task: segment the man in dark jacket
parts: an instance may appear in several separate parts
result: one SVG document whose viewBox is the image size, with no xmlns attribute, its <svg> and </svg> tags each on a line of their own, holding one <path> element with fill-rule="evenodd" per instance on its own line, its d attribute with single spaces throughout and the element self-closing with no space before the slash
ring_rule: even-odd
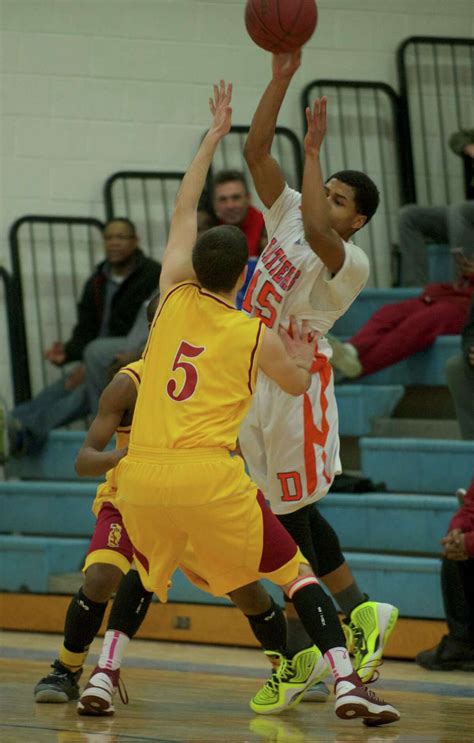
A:
<svg viewBox="0 0 474 743">
<path fill-rule="evenodd" d="M 8 445 L 13 454 L 39 451 L 46 440 L 49 431 L 95 412 L 101 384 L 107 385 L 107 370 L 117 355 L 127 349 L 127 337 L 131 332 L 142 304 L 157 290 L 161 268 L 160 264 L 145 256 L 138 247 L 138 239 L 134 224 L 126 218 L 116 218 L 106 224 L 104 231 L 105 260 L 100 263 L 85 284 L 78 307 L 78 321 L 69 340 L 65 343 L 57 341 L 45 350 L 45 358 L 58 367 L 76 361 L 81 361 L 66 378 L 62 378 L 47 387 L 34 398 L 15 407 L 8 416 L 0 411 L 0 430 L 3 422 L 8 429 Z"/>
</svg>

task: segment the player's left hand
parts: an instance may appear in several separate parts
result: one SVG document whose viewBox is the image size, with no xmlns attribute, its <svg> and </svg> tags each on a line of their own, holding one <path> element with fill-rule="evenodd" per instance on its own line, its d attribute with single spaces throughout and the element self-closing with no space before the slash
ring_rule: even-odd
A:
<svg viewBox="0 0 474 743">
<path fill-rule="evenodd" d="M 295 361 L 297 365 L 309 371 L 313 363 L 317 342 L 320 335 L 311 328 L 309 321 L 304 320 L 299 328 L 294 316 L 291 316 L 288 331 L 281 325 L 278 331 L 287 351 L 288 355 Z"/>
<path fill-rule="evenodd" d="M 444 547 L 443 555 L 448 559 L 455 560 L 465 560 L 469 558 L 466 552 L 465 541 L 465 534 L 459 529 L 453 529 L 448 535 L 441 540 Z"/>
<path fill-rule="evenodd" d="M 232 123 L 232 109 L 230 105 L 232 97 L 232 93 L 233 87 L 231 82 L 226 85 L 225 80 L 221 80 L 219 85 L 214 84 L 214 97 L 209 98 L 209 106 L 213 119 L 209 132 L 220 138 L 228 134 Z"/>
<path fill-rule="evenodd" d="M 327 98 L 324 96 L 314 101 L 313 111 L 309 106 L 305 110 L 307 125 L 307 132 L 304 139 L 304 148 L 306 155 L 318 155 L 327 130 Z"/>
</svg>

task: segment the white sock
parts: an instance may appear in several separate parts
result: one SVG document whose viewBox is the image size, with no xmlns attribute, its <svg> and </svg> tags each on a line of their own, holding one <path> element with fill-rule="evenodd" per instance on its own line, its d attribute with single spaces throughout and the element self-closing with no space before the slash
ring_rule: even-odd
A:
<svg viewBox="0 0 474 743">
<path fill-rule="evenodd" d="M 130 638 L 122 632 L 115 630 L 107 630 L 104 637 L 103 643 L 98 665 L 102 668 L 110 670 L 117 670 L 121 665 L 124 653 L 129 642 Z"/>
<path fill-rule="evenodd" d="M 341 647 L 335 647 L 325 653 L 324 656 L 329 664 L 336 681 L 340 679 L 351 675 L 354 671 L 347 648 Z"/>
</svg>

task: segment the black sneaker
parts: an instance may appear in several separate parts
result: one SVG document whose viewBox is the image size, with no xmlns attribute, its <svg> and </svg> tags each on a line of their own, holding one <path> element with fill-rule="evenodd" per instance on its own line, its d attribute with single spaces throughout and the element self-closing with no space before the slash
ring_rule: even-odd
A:
<svg viewBox="0 0 474 743">
<path fill-rule="evenodd" d="M 83 670 L 72 672 L 61 664 L 59 660 L 55 660 L 52 665 L 53 671 L 39 682 L 34 689 L 34 694 L 35 702 L 40 703 L 63 703 L 74 700 L 79 699 L 79 687 L 78 682 Z"/>
<path fill-rule="evenodd" d="M 453 670 L 474 671 L 474 647 L 468 643 L 457 640 L 448 635 L 443 637 L 439 645 L 431 649 L 420 652 L 416 657 L 417 664 L 428 670 L 442 670 L 446 671 Z"/>
</svg>

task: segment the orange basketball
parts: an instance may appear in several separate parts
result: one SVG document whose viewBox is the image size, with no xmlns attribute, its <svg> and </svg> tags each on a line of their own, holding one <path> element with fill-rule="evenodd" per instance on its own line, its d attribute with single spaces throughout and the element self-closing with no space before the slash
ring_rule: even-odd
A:
<svg viewBox="0 0 474 743">
<path fill-rule="evenodd" d="M 263 49 L 275 53 L 281 53 L 290 52 L 303 46 L 312 35 L 316 27 L 318 15 L 315 0 L 248 0 L 245 12 L 245 22 L 248 33 L 254 42 Z"/>
</svg>

